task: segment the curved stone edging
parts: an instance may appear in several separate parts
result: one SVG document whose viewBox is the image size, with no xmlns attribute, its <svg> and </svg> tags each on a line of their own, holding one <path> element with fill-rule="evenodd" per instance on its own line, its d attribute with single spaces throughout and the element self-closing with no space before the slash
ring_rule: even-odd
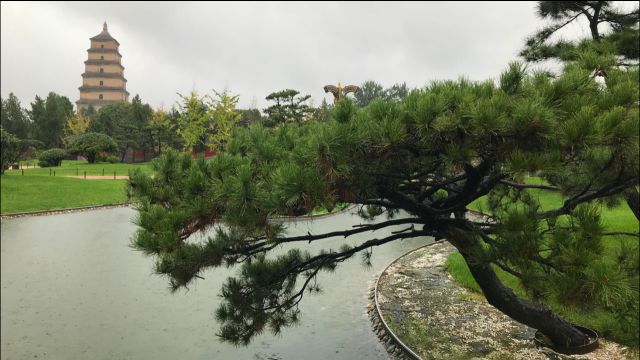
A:
<svg viewBox="0 0 640 360">
<path fill-rule="evenodd" d="M 399 338 L 389 327 L 381 313 L 378 301 L 378 285 L 381 278 L 389 268 L 402 258 L 414 252 L 423 248 L 428 247 L 441 242 L 441 241 L 435 242 L 421 246 L 405 253 L 398 257 L 386 266 L 377 278 L 370 295 L 370 299 L 374 301 L 374 306 L 369 309 L 374 327 L 374 331 L 380 339 L 380 340 L 390 344 L 385 348 L 390 355 L 402 359 L 406 358 L 418 360 L 424 360 L 399 339 Z"/>
<path fill-rule="evenodd" d="M 132 203 L 121 203 L 119 204 L 114 204 L 96 205 L 81 207 L 59 209 L 43 210 L 27 212 L 21 212 L 4 214 L 0 214 L 0 219 L 10 219 L 22 217 L 33 216 L 58 215 L 59 214 L 72 213 L 86 211 L 115 208 L 132 206 Z M 273 219 L 282 219 L 290 222 L 297 221 L 313 220 L 317 219 L 341 214 L 354 208 L 358 205 L 351 205 L 337 212 L 317 215 L 312 215 L 297 217 L 277 217 Z"/>
<path fill-rule="evenodd" d="M 131 203 L 121 203 L 117 204 L 93 205 L 89 206 L 60 209 L 43 210 L 27 212 L 23 212 L 3 214 L 0 215 L 0 219 L 10 219 L 22 217 L 33 216 L 58 215 L 58 214 L 71 213 L 94 210 L 107 209 L 112 208 L 127 207 L 131 205 Z"/>
</svg>

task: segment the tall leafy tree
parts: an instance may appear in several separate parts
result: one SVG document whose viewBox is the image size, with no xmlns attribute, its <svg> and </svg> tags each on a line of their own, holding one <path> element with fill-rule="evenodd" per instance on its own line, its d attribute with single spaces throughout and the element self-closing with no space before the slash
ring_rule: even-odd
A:
<svg viewBox="0 0 640 360">
<path fill-rule="evenodd" d="M 297 90 L 287 89 L 269 94 L 265 99 L 276 103 L 264 110 L 268 117 L 265 121 L 265 126 L 275 126 L 279 124 L 290 123 L 297 123 L 299 124 L 307 120 L 313 109 L 306 103 L 310 99 L 310 95 L 300 96 Z"/>
<path fill-rule="evenodd" d="M 542 19 L 548 20 L 549 24 L 527 39 L 526 46 L 520 54 L 529 61 L 537 61 L 552 58 L 559 58 L 565 60 L 574 59 L 579 52 L 575 50 L 585 45 L 563 40 L 552 41 L 552 36 L 560 31 L 568 25 L 583 19 L 587 21 L 590 33 L 590 40 L 601 44 L 600 48 L 606 51 L 612 51 L 624 58 L 637 60 L 640 56 L 640 41 L 638 29 L 638 24 L 640 17 L 639 9 L 625 10 L 615 6 L 615 2 L 609 1 L 539 1 L 537 6 L 538 14 Z"/>
<path fill-rule="evenodd" d="M 168 113 L 161 109 L 159 109 L 154 111 L 149 119 L 148 125 L 152 146 L 155 152 L 159 154 L 170 148 L 177 149 L 182 148 L 182 140 L 177 132 L 177 118 L 180 116 L 174 111 Z"/>
<path fill-rule="evenodd" d="M 599 223 L 598 207 L 617 201 L 625 190 L 638 185 L 639 157 L 638 69 L 610 68 L 605 89 L 592 80 L 589 63 L 569 63 L 556 79 L 544 73 L 527 74 L 521 64 L 513 63 L 496 84 L 492 82 L 441 81 L 409 94 L 402 102 L 376 100 L 363 109 L 346 104 L 330 121 L 294 126 L 237 128 L 224 153 L 207 162 L 170 152 L 156 162 L 154 177 L 136 171 L 128 185 L 138 204 L 138 230 L 132 246 L 157 258 L 156 273 L 167 276 L 174 291 L 187 286 L 209 268 L 238 265 L 242 270 L 222 286 L 223 303 L 215 314 L 221 324 L 221 338 L 242 345 L 267 328 L 275 332 L 299 319 L 298 305 L 307 290 L 313 290 L 320 271 L 333 271 L 337 265 L 358 253 L 370 254 L 371 248 L 401 239 L 431 236 L 448 241 L 459 250 L 489 303 L 507 315 L 544 333 L 554 344 L 576 346 L 588 342 L 587 336 L 544 305 L 546 296 L 579 297 L 581 302 L 606 307 L 637 318 L 637 268 L 604 262 L 601 241 L 607 234 Z M 307 213 L 317 205 L 332 209 L 337 202 L 358 203 L 363 221 L 359 226 L 319 233 L 289 234 L 284 223 L 272 216 Z M 531 301 L 519 297 L 496 276 L 492 264 L 510 271 L 533 296 Z M 334 237 L 347 238 L 355 234 L 371 234 L 366 240 L 345 242 L 343 246 L 312 253 L 304 246 Z M 470 204 L 487 195 L 492 216 L 488 221 L 467 216 Z M 543 208 L 532 191 L 555 190 L 564 202 L 557 208 Z M 535 170 L 548 184 L 528 185 L 524 177 Z M 207 241 L 195 234 L 212 228 Z M 280 245 L 287 245 L 291 249 L 282 253 Z"/>
<path fill-rule="evenodd" d="M 184 150 L 191 151 L 195 151 L 199 152 L 204 150 L 210 142 L 214 133 L 213 126 L 213 120 L 212 111 L 207 101 L 208 97 L 199 95 L 195 92 L 192 92 L 187 96 L 179 94 L 181 101 L 178 105 L 178 111 L 180 115 L 178 119 L 178 134 L 184 139 Z"/>
<path fill-rule="evenodd" d="M 211 110 L 213 118 L 213 123 L 214 133 L 211 138 L 211 147 L 217 151 L 222 151 L 229 140 L 232 128 L 241 120 L 242 115 L 235 110 L 239 99 L 239 95 L 231 96 L 227 90 L 220 92 L 214 91 L 214 95 L 211 99 Z"/>
<path fill-rule="evenodd" d="M 72 139 L 84 133 L 88 130 L 90 123 L 90 117 L 80 114 L 75 114 L 77 115 L 70 116 L 67 120 L 65 128 L 65 143 L 69 143 Z"/>
<path fill-rule="evenodd" d="M 30 138 L 31 128 L 31 123 L 25 109 L 23 109 L 19 100 L 13 93 L 10 93 L 8 98 L 0 101 L 1 107 L 0 125 L 7 131 L 20 139 L 26 139 Z"/>
</svg>

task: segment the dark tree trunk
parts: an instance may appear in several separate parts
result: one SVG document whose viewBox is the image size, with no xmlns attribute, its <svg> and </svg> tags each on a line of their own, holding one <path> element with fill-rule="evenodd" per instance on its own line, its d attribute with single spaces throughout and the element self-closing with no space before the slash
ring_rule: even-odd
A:
<svg viewBox="0 0 640 360">
<path fill-rule="evenodd" d="M 88 153 L 87 154 L 87 159 L 88 163 L 95 163 L 97 155 L 96 153 L 90 152 Z"/>
<path fill-rule="evenodd" d="M 634 189 L 628 189 L 624 194 L 625 199 L 629 207 L 632 211 L 637 219 L 640 220 L 640 193 L 638 190 Z"/>
<path fill-rule="evenodd" d="M 600 21 L 600 12 L 602 7 L 604 3 L 604 1 L 600 1 L 593 7 L 594 13 L 590 19 L 589 20 L 590 24 L 589 25 L 592 37 L 592 38 L 595 42 L 599 42 L 600 41 L 600 37 L 598 27 L 598 25 Z"/>
<path fill-rule="evenodd" d="M 578 346 L 588 343 L 588 337 L 569 323 L 558 316 L 548 308 L 543 305 L 534 303 L 519 297 L 509 288 L 503 285 L 486 259 L 479 241 L 473 233 L 467 230 L 457 229 L 447 231 L 449 240 L 460 252 L 464 258 L 474 278 L 482 290 L 486 298 L 490 304 L 505 314 L 517 321 L 540 331 L 550 339 L 557 346 Z"/>
</svg>

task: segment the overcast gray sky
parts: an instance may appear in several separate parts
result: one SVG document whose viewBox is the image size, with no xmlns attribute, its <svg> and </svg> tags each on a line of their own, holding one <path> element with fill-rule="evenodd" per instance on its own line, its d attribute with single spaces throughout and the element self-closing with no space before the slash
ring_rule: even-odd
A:
<svg viewBox="0 0 640 360">
<path fill-rule="evenodd" d="M 366 80 L 375 80 L 386 86 L 405 81 L 410 87 L 421 87 L 436 79 L 454 79 L 462 75 L 474 80 L 496 78 L 509 61 L 516 59 L 525 37 L 542 25 L 535 17 L 535 2 L 351 3 L 153 3 L 149 2 L 131 3 L 88 2 L 24 3 L 1 2 L 1 94 L 3 98 L 13 91 L 27 108 L 36 95 L 45 96 L 50 90 L 66 96 L 74 103 L 78 98 L 90 38 L 99 33 L 105 20 L 113 37 L 119 41 L 130 96 L 137 94 L 154 107 L 170 108 L 177 100 L 177 92 L 185 94 L 194 89 L 200 93 L 226 89 L 240 96 L 240 107 L 256 105 L 262 109 L 268 104 L 264 98 L 272 91 L 289 88 L 311 95 L 316 105 L 324 99 L 332 100 L 322 89 L 325 84 L 359 84 Z M 570 31 L 586 36 L 586 29 L 575 25 Z"/>
</svg>

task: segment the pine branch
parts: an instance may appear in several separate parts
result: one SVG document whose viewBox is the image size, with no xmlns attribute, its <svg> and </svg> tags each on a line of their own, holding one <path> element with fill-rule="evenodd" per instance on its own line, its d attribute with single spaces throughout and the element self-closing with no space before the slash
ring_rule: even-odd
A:
<svg viewBox="0 0 640 360">
<path fill-rule="evenodd" d="M 528 184 L 524 184 L 511 181 L 507 180 L 500 180 L 500 183 L 506 185 L 516 188 L 521 189 L 541 189 L 558 191 L 561 189 L 557 188 L 559 187 L 546 185 Z"/>
<path fill-rule="evenodd" d="M 369 225 L 354 225 L 355 229 L 343 231 L 339 231 L 316 235 L 309 234 L 305 235 L 292 237 L 279 238 L 275 240 L 278 244 L 300 241 L 306 241 L 310 242 L 316 240 L 329 238 L 338 236 L 347 237 L 356 234 L 369 231 L 373 231 L 390 226 L 405 224 L 422 224 L 423 222 L 415 218 L 407 218 L 403 219 L 397 219 Z"/>
<path fill-rule="evenodd" d="M 594 192 L 588 194 L 584 193 L 581 195 L 573 197 L 565 201 L 562 207 L 536 214 L 537 219 L 544 219 L 566 214 L 570 214 L 578 205 L 595 199 L 609 196 L 617 194 L 638 182 L 638 178 L 631 178 L 619 183 L 610 184 Z"/>
<path fill-rule="evenodd" d="M 515 276 L 520 279 L 523 279 L 523 275 L 519 272 L 508 266 L 502 262 L 496 260 L 492 262 L 503 270 Z"/>
<path fill-rule="evenodd" d="M 606 232 L 601 234 L 604 236 L 610 236 L 623 235 L 627 236 L 640 237 L 640 232 Z"/>
</svg>

